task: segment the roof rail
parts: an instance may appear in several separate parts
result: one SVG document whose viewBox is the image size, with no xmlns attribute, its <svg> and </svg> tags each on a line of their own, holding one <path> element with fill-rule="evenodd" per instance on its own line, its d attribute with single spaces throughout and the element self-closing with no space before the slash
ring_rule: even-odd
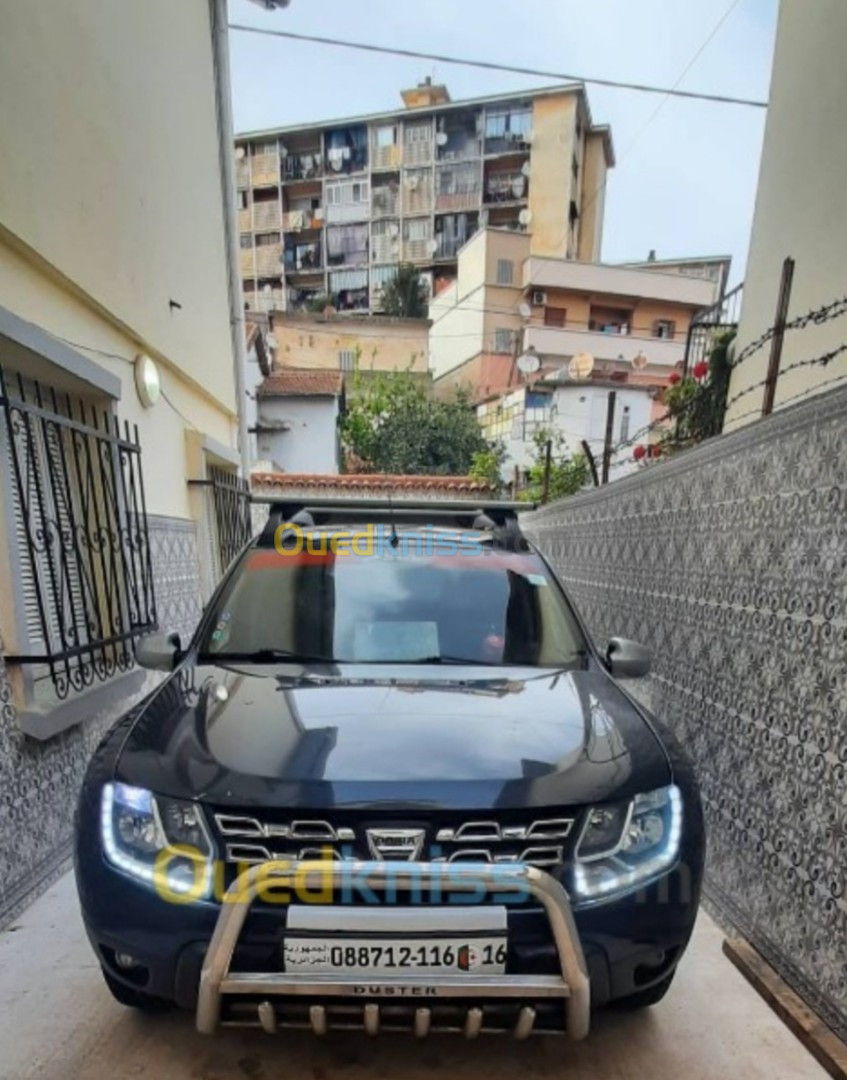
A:
<svg viewBox="0 0 847 1080">
<path fill-rule="evenodd" d="M 285 498 L 262 496 L 252 496 L 253 504 L 269 505 L 269 518 L 258 540 L 258 546 L 273 547 L 279 526 L 291 523 L 306 529 L 314 529 L 351 522 L 383 521 L 388 524 L 454 527 L 490 533 L 497 544 L 513 548 L 522 537 L 516 515 L 521 511 L 534 509 L 534 503 L 492 500 L 414 500 L 410 499 L 289 496 Z"/>
</svg>

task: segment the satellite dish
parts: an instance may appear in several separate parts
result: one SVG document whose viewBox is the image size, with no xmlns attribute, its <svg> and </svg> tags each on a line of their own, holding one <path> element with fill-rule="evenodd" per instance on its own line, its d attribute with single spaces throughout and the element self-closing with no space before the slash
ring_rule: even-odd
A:
<svg viewBox="0 0 847 1080">
<path fill-rule="evenodd" d="M 641 351 L 632 358 L 631 363 L 632 367 L 637 371 L 642 371 L 648 364 L 648 357 L 642 352 Z"/>
<path fill-rule="evenodd" d="M 278 341 L 276 337 L 273 333 L 269 333 L 266 337 L 266 342 L 269 348 L 276 349 L 278 345 Z"/>
<path fill-rule="evenodd" d="M 263 293 L 266 295 L 272 295 L 272 288 L 271 284 L 267 283 L 263 287 Z"/>
<path fill-rule="evenodd" d="M 521 172 L 524 177 L 529 178 L 531 172 L 531 168 L 530 161 L 526 160 L 521 167 Z"/>
<path fill-rule="evenodd" d="M 529 304 L 524 301 L 519 304 L 518 311 L 522 318 L 527 319 L 531 317 L 531 308 Z"/>
<path fill-rule="evenodd" d="M 584 380 L 589 378 L 594 369 L 595 363 L 594 357 L 590 353 L 584 352 L 573 356 L 569 362 L 567 370 L 569 377 L 573 380 Z"/>
<path fill-rule="evenodd" d="M 235 155 L 237 160 L 243 160 L 245 156 L 245 148 L 242 146 L 238 146 L 235 151 Z"/>
<path fill-rule="evenodd" d="M 414 190 L 418 187 L 419 181 L 418 177 L 415 175 L 408 177 L 407 185 L 410 190 Z"/>
<path fill-rule="evenodd" d="M 529 225 L 532 219 L 532 215 L 530 210 L 525 208 L 520 211 L 519 216 L 519 221 L 521 225 L 525 226 Z"/>
<path fill-rule="evenodd" d="M 444 146 L 448 141 L 448 137 L 446 133 L 442 131 L 438 131 L 436 135 L 436 142 L 438 146 Z"/>
<path fill-rule="evenodd" d="M 431 254 L 435 254 L 438 249 L 438 242 L 435 238 L 428 241 L 427 246 L 428 250 Z"/>
<path fill-rule="evenodd" d="M 280 144 L 279 151 L 282 158 L 288 157 L 288 151 L 286 147 L 282 144 Z"/>
<path fill-rule="evenodd" d="M 533 346 L 529 346 L 531 347 L 519 357 L 517 361 L 517 366 L 520 372 L 526 375 L 533 374 L 539 370 L 540 366 L 540 360 Z"/>
<path fill-rule="evenodd" d="M 523 136 L 522 140 L 525 144 L 530 145 L 532 144 L 534 138 L 534 134 L 533 130 L 529 130 Z"/>
</svg>

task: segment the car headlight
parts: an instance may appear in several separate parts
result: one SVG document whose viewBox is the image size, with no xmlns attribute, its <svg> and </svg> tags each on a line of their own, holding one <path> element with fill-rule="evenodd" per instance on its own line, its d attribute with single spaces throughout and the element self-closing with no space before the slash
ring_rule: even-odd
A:
<svg viewBox="0 0 847 1080">
<path fill-rule="evenodd" d="M 641 887 L 670 869 L 678 858 L 682 832 L 682 798 L 678 788 L 672 785 L 651 792 L 637 795 L 630 801 L 591 808 L 576 848 L 572 880 L 574 899 L 579 903 L 598 902 Z"/>
<path fill-rule="evenodd" d="M 101 830 L 103 847 L 107 860 L 117 868 L 157 888 L 165 896 L 182 895 L 186 900 L 207 898 L 212 884 L 213 852 L 211 840 L 200 808 L 194 803 L 154 795 L 149 791 L 120 783 L 109 783 L 104 786 L 102 797 Z"/>
</svg>

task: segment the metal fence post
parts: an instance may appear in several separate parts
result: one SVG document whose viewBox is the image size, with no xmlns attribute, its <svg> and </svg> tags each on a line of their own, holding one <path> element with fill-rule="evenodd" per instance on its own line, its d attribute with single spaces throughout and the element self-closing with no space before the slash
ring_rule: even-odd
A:
<svg viewBox="0 0 847 1080">
<path fill-rule="evenodd" d="M 612 448 L 612 440 L 616 398 L 616 391 L 612 390 L 608 394 L 606 423 L 602 467 L 602 482 L 604 485 L 608 483 Z"/>
<path fill-rule="evenodd" d="M 767 416 L 772 412 L 774 403 L 776 386 L 780 369 L 784 341 L 785 327 L 792 289 L 795 261 L 792 257 L 787 257 L 783 264 L 772 342 L 762 406 L 762 417 Z"/>
</svg>

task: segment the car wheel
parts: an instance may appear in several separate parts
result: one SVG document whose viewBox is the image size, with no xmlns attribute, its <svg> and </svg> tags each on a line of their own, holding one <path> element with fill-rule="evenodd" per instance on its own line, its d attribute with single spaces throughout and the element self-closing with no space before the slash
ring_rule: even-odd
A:
<svg viewBox="0 0 847 1080">
<path fill-rule="evenodd" d="M 108 970 L 102 969 L 102 973 L 106 984 L 114 999 L 124 1006 L 146 1012 L 165 1012 L 173 1006 L 170 1002 L 127 985 L 116 979 Z"/>
<path fill-rule="evenodd" d="M 659 982 L 613 1003 L 616 1008 L 626 1011 L 633 1011 L 655 1005 L 663 999 L 670 987 L 675 974 L 675 969 Z"/>
</svg>

